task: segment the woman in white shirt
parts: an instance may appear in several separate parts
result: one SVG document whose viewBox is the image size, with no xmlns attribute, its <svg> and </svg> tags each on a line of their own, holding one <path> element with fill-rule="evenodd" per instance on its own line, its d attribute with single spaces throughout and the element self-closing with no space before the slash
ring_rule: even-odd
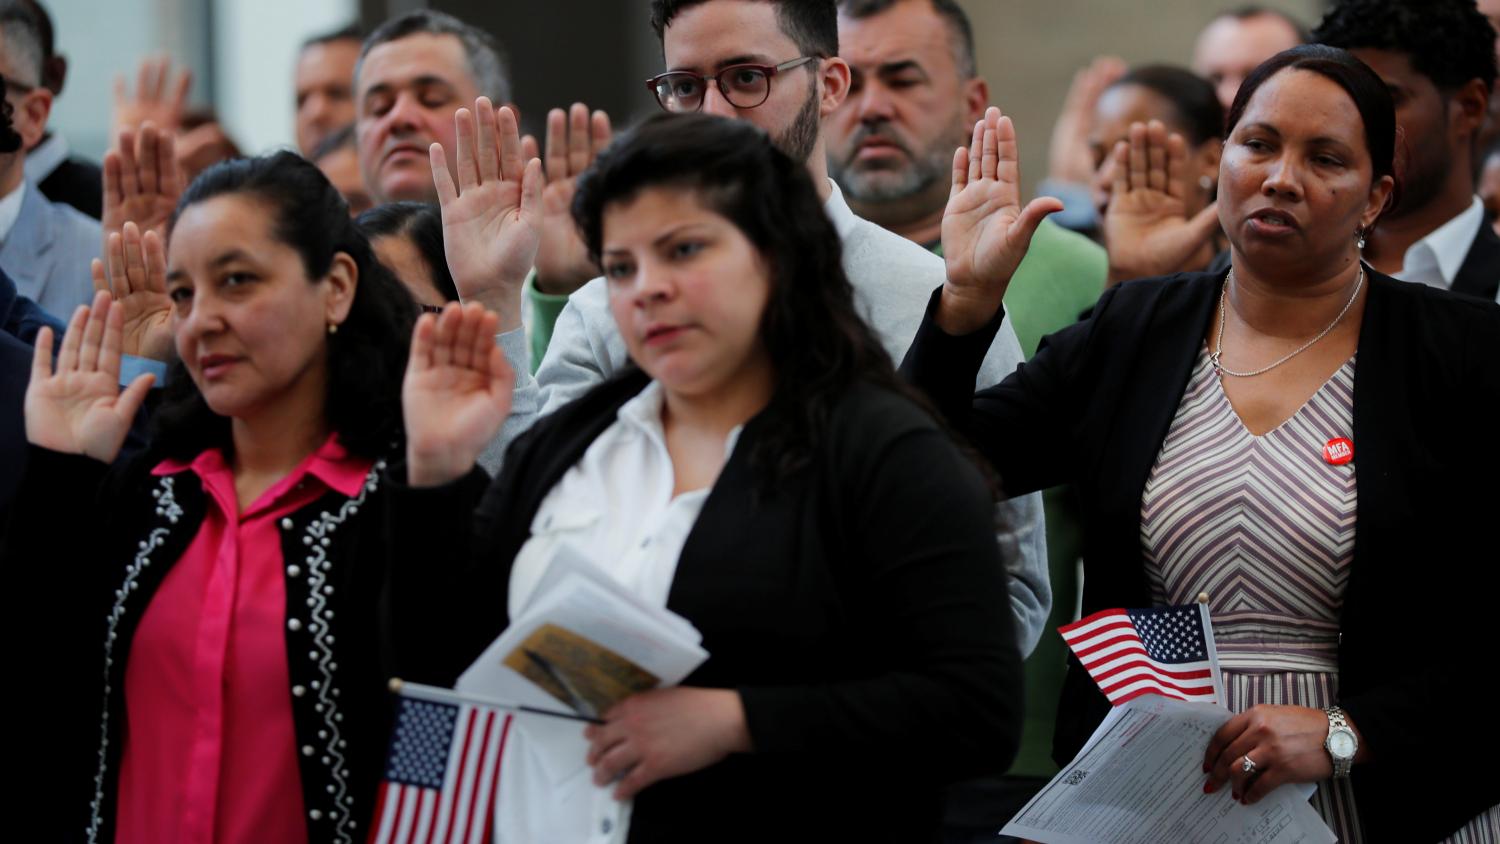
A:
<svg viewBox="0 0 1500 844">
<path fill-rule="evenodd" d="M 993 517 L 994 490 L 895 371 L 856 309 L 840 260 L 840 243 L 806 171 L 748 123 L 700 115 L 661 115 L 619 138 L 579 183 L 572 214 L 608 281 L 611 308 L 635 366 L 545 419 L 512 445 L 500 476 L 490 485 L 473 462 L 509 409 L 510 379 L 492 336 L 500 318 L 473 304 L 420 319 L 404 391 L 409 450 L 390 520 L 394 558 L 410 560 L 391 584 L 399 650 L 431 670 L 422 680 L 448 684 L 507 626 L 563 543 L 578 549 L 638 597 L 685 616 L 701 633 L 709 658 L 678 687 L 653 689 L 624 699 L 585 731 L 579 775 L 561 771 L 538 744 L 550 741 L 518 715 L 502 756 L 495 810 L 500 841 L 716 840 L 934 840 L 943 783 L 1006 769 L 1019 737 L 1020 672 Z M 513 222 L 537 213 L 535 176 L 508 137 L 483 138 L 497 124 L 483 107 L 479 143 L 459 151 L 465 196 L 504 195 Z M 399 622 L 446 605 L 446 629 Z M 445 216 L 463 198 L 448 186 Z"/>
</svg>

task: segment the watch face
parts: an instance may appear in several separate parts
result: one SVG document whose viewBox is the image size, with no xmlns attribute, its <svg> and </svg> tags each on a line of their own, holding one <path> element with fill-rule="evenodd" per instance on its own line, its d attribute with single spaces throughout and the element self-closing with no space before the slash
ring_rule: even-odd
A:
<svg viewBox="0 0 1500 844">
<path fill-rule="evenodd" d="M 1352 733 L 1346 730 L 1336 730 L 1328 735 L 1327 745 L 1330 752 L 1333 756 L 1342 759 L 1349 759 L 1353 757 L 1356 751 L 1356 742 Z"/>
</svg>

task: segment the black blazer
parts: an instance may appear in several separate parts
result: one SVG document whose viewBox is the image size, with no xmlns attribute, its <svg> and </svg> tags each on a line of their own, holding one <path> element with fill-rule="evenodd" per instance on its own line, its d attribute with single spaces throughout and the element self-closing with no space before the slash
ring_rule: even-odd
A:
<svg viewBox="0 0 1500 844">
<path fill-rule="evenodd" d="M 923 411 L 890 391 L 864 385 L 851 391 L 834 412 L 828 439 L 813 467 L 767 491 L 758 491 L 748 456 L 763 431 L 763 416 L 749 421 L 707 499 L 682 551 L 666 605 L 700 629 L 709 658 L 683 685 L 739 689 L 755 750 L 701 771 L 655 784 L 635 798 L 630 841 L 936 840 L 942 782 L 1006 770 L 1019 742 L 1021 673 L 989 495 L 979 473 Z M 416 490 L 396 485 L 389 501 L 393 554 L 402 561 L 465 559 L 469 567 L 455 580 L 443 580 L 419 563 L 399 569 L 393 594 L 398 647 L 434 670 L 428 681 L 448 684 L 505 628 L 510 567 L 545 496 L 648 380 L 633 368 L 541 421 L 509 449 L 502 473 L 480 501 L 444 488 Z M 450 622 L 441 629 L 420 623 L 427 607 L 443 607 Z"/>
<path fill-rule="evenodd" d="M 0 539 L 0 558 L 13 605 L 4 615 L 7 666 L 30 691 L 24 704 L 33 710 L 25 729 L 16 731 L 17 755 L 32 764 L 17 799 L 47 841 L 113 841 L 122 741 L 125 729 L 124 680 L 135 631 L 153 595 L 197 534 L 207 508 L 206 493 L 191 470 L 157 478 L 148 473 L 162 455 L 145 453 L 110 468 L 92 459 L 32 448 L 8 528 Z M 282 552 L 286 566 L 288 698 L 291 705 L 309 842 L 348 844 L 365 840 L 393 721 L 386 682 L 402 672 L 391 656 L 386 624 L 382 471 L 372 471 L 362 492 L 350 499 L 333 490 L 280 521 Z"/>
<path fill-rule="evenodd" d="M 1497 582 L 1493 539 L 1485 529 L 1500 512 L 1500 450 L 1492 445 L 1500 414 L 1500 306 L 1371 273 L 1355 372 L 1354 438 L 1358 510 L 1353 560 L 1342 609 L 1338 696 L 1375 756 L 1354 769 L 1356 801 L 1366 829 L 1381 830 L 1393 840 L 1437 840 L 1500 799 L 1487 742 L 1477 740 L 1487 722 L 1486 668 L 1495 634 L 1481 623 Z M 1124 284 L 1105 292 L 1091 318 L 1047 337 L 1036 355 L 1003 382 L 975 395 L 970 389 L 979 358 L 1002 315 L 980 332 L 957 338 L 946 335 L 927 316 L 903 364 L 903 372 L 924 388 L 994 464 L 1012 495 L 1071 482 L 1082 500 L 1086 525 L 1083 612 L 1151 604 L 1140 539 L 1141 496 L 1215 312 L 1223 274 L 1188 273 Z M 1096 685 L 1073 659 L 1059 708 L 1053 756 L 1063 765 L 1073 757 L 1109 708 Z"/>
<path fill-rule="evenodd" d="M 1480 297 L 1493 302 L 1500 287 L 1500 235 L 1495 232 L 1490 220 L 1486 219 L 1481 222 L 1480 228 L 1452 285 L 1452 291 Z"/>
<path fill-rule="evenodd" d="M 102 171 L 99 165 L 81 158 L 71 157 L 62 162 L 49 174 L 37 184 L 38 190 L 51 201 L 66 204 L 97 220 L 101 219 L 103 186 L 102 181 Z"/>
</svg>

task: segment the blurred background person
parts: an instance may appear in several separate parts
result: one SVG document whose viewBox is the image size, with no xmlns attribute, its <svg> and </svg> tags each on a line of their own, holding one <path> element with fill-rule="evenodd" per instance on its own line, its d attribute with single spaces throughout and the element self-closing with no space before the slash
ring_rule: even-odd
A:
<svg viewBox="0 0 1500 844">
<path fill-rule="evenodd" d="M 66 140 L 60 132 L 49 127 L 37 144 L 26 152 L 26 177 L 50 200 L 67 204 L 98 220 L 102 212 L 99 187 L 101 178 L 101 165 L 72 153 Z M 41 3 L 31 0 L 14 0 L 16 5 L 30 12 L 34 19 L 43 56 L 42 86 L 51 92 L 55 102 L 61 95 L 67 79 L 68 62 L 66 57 L 56 52 L 56 36 L 51 17 Z"/>
<path fill-rule="evenodd" d="M 428 150 L 435 141 L 448 151 L 450 168 L 454 163 L 454 112 L 482 95 L 499 105 L 511 101 L 510 80 L 496 41 L 488 33 L 441 12 L 425 10 L 404 14 L 377 27 L 364 41 L 357 61 L 355 86 L 360 167 L 366 187 L 376 204 L 400 200 L 437 202 Z"/>
<path fill-rule="evenodd" d="M 357 215 L 371 208 L 374 204 L 365 186 L 359 165 L 357 139 L 355 126 L 351 123 L 322 138 L 307 157 L 318 167 L 345 199 L 349 206 L 351 214 Z"/>
<path fill-rule="evenodd" d="M 1228 110 L 1243 79 L 1256 67 L 1275 54 L 1311 40 L 1305 25 L 1284 12 L 1266 6 L 1246 5 L 1222 13 L 1209 22 L 1200 33 L 1193 47 L 1192 70 L 1213 84 L 1223 110 Z"/>
<path fill-rule="evenodd" d="M 1500 241 L 1485 223 L 1483 203 L 1476 193 L 1477 162 L 1483 152 L 1478 140 L 1497 78 L 1496 32 L 1471 0 L 1435 0 L 1417 5 L 1397 0 L 1339 0 L 1314 32 L 1318 42 L 1347 49 L 1376 72 L 1392 90 L 1403 138 L 1404 169 L 1400 204 L 1367 236 L 1362 255 L 1373 267 L 1396 277 L 1500 302 Z"/>
<path fill-rule="evenodd" d="M 356 115 L 353 92 L 355 70 L 364 36 L 359 25 L 349 25 L 335 31 L 315 36 L 304 42 L 297 57 L 294 81 L 296 115 L 295 120 L 296 146 L 304 156 L 310 156 L 327 137 L 354 123 Z"/>
<path fill-rule="evenodd" d="M 99 222 L 70 206 L 47 199 L 25 176 L 26 150 L 35 148 L 45 134 L 52 103 L 52 92 L 42 85 L 45 52 L 33 9 L 15 0 L 4 0 L 0 7 L 0 77 L 4 78 L 4 103 L 13 133 L 21 139 L 20 148 L 10 152 L 0 151 L 0 265 L 14 282 L 19 293 L 58 318 L 67 319 L 76 307 L 90 301 L 93 293 L 88 261 L 99 255 L 101 239 Z"/>
<path fill-rule="evenodd" d="M 405 284 L 423 310 L 440 312 L 446 303 L 460 301 L 443 249 L 442 218 L 437 205 L 402 201 L 377 206 L 357 216 L 356 224 L 369 239 L 377 257 L 400 280 Z"/>
</svg>

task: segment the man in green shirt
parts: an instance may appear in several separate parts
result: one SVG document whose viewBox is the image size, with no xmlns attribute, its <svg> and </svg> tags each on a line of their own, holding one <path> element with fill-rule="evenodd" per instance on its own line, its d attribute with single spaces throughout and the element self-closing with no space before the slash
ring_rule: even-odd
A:
<svg viewBox="0 0 1500 844">
<path fill-rule="evenodd" d="M 841 54 L 852 66 L 851 88 L 846 100 L 827 122 L 830 172 L 856 214 L 941 254 L 940 229 L 949 190 L 954 149 L 967 143 L 973 126 L 990 103 L 987 82 L 977 74 L 971 29 L 966 15 L 953 0 L 841 0 L 839 23 Z M 1005 781 L 962 784 L 950 794 L 946 822 L 949 840 L 960 840 L 966 831 L 988 840 L 1019 804 L 1057 770 L 1050 759 L 1052 728 L 1066 659 L 1060 637 L 1046 629 L 1026 664 L 1027 708 L 1021 752 Z M 1042 336 L 1073 323 L 1102 293 L 1107 272 L 1107 255 L 1099 245 L 1048 220 L 1037 231 L 1007 293 L 1005 305 L 1025 356 L 1033 355 Z M 1044 493 L 1049 568 L 1054 598 L 1049 628 L 1071 621 L 1075 606 L 1082 531 L 1063 487 Z"/>
</svg>

